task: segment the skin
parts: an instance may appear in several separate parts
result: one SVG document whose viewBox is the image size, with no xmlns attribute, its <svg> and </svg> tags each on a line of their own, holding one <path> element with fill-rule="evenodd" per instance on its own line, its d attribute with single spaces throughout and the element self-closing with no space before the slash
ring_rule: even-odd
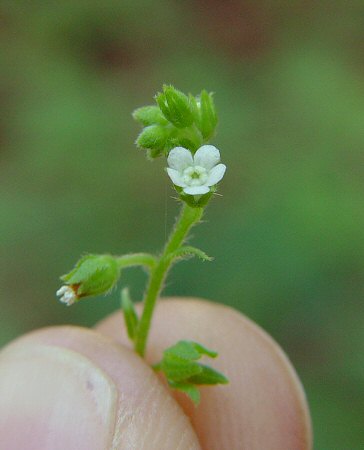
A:
<svg viewBox="0 0 364 450">
<path fill-rule="evenodd" d="M 18 339 L 3 349 L 0 355 L 0 448 L 16 450 L 121 450 L 198 450 L 311 450 L 311 429 L 308 409 L 301 385 L 289 361 L 277 344 L 262 330 L 238 312 L 227 307 L 196 299 L 167 299 L 159 302 L 155 313 L 146 356 L 148 362 L 158 362 L 164 349 L 182 339 L 194 340 L 219 352 L 219 358 L 207 362 L 228 376 L 230 384 L 226 386 L 202 387 L 200 404 L 196 409 L 186 396 L 170 391 L 164 380 L 153 372 L 147 364 L 130 349 L 121 314 L 116 312 L 97 325 L 96 330 L 68 326 L 48 328 L 36 331 Z"/>
</svg>

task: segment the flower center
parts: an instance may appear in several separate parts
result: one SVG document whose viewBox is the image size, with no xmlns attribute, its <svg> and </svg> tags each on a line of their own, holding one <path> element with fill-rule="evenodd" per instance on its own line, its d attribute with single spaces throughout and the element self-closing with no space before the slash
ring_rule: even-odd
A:
<svg viewBox="0 0 364 450">
<path fill-rule="evenodd" d="M 189 186 L 199 186 L 204 185 L 207 180 L 208 176 L 207 170 L 203 167 L 199 166 L 192 166 L 185 169 L 184 170 L 182 176 L 183 177 L 183 181 Z"/>
</svg>

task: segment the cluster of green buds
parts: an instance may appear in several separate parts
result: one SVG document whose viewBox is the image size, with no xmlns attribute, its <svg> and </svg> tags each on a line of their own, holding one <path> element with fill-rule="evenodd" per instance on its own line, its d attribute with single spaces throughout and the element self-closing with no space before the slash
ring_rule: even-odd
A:
<svg viewBox="0 0 364 450">
<path fill-rule="evenodd" d="M 139 316 L 127 288 L 122 289 L 121 304 L 128 336 L 138 354 L 144 356 L 149 331 L 156 302 L 162 290 L 168 271 L 175 262 L 195 256 L 205 261 L 212 259 L 201 250 L 184 244 L 190 229 L 200 221 L 205 207 L 210 198 L 216 190 L 216 186 L 225 174 L 226 166 L 220 162 L 220 151 L 208 142 L 215 133 L 217 117 L 212 94 L 203 90 L 199 96 L 186 95 L 171 86 L 163 86 L 163 92 L 156 95 L 156 105 L 139 108 L 133 113 L 133 117 L 144 126 L 136 142 L 140 148 L 147 150 L 147 156 L 151 159 L 161 156 L 166 157 L 167 163 L 166 171 L 183 203 L 181 214 L 175 225 L 162 253 L 158 255 L 139 253 L 120 256 L 90 254 L 82 257 L 71 271 L 60 278 L 64 284 L 57 292 L 60 301 L 70 306 L 83 298 L 108 293 L 117 283 L 124 267 L 141 266 L 148 270 L 149 280 L 145 293 L 142 312 Z M 202 356 L 217 357 L 216 353 L 195 342 L 181 341 L 165 351 L 162 360 L 154 366 L 155 370 L 163 372 L 170 386 L 185 393 L 197 404 L 200 398 L 197 385 L 227 384 L 227 379 L 214 369 L 197 362 Z"/>
<path fill-rule="evenodd" d="M 160 156 L 167 157 L 168 166 L 167 171 L 181 200 L 193 207 L 200 207 L 205 206 L 216 189 L 216 185 L 223 177 L 226 169 L 225 165 L 220 163 L 220 153 L 217 148 L 206 143 L 215 135 L 217 123 L 217 116 L 212 93 L 203 90 L 199 96 L 186 95 L 171 86 L 164 86 L 162 93 L 156 94 L 156 105 L 142 107 L 133 112 L 133 117 L 144 126 L 136 142 L 139 147 L 146 150 L 149 158 L 154 159 Z"/>
<path fill-rule="evenodd" d="M 213 99 L 213 94 L 203 90 L 199 96 L 186 95 L 172 86 L 164 85 L 162 93 L 158 93 L 155 98 L 156 105 L 141 107 L 134 111 L 133 116 L 144 128 L 137 138 L 136 143 L 139 148 L 147 150 L 148 157 L 153 159 L 162 155 L 167 156 L 170 150 L 178 146 L 182 146 L 194 152 L 200 147 L 214 136 L 217 124 L 217 116 Z"/>
</svg>

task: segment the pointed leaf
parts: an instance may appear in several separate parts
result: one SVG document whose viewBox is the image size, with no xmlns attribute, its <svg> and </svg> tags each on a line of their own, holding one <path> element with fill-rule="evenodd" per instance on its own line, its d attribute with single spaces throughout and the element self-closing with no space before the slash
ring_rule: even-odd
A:
<svg viewBox="0 0 364 450">
<path fill-rule="evenodd" d="M 180 341 L 172 347 L 170 347 L 164 351 L 164 357 L 172 356 L 188 360 L 198 360 L 200 357 L 200 353 L 195 347 L 194 343 L 189 341 Z"/>
<path fill-rule="evenodd" d="M 210 367 L 205 365 L 199 364 L 200 368 L 201 368 L 201 372 L 189 378 L 188 377 L 188 382 L 198 385 L 207 385 L 224 384 L 228 384 L 228 379 L 222 374 L 216 370 Z"/>
<path fill-rule="evenodd" d="M 139 320 L 132 301 L 130 297 L 128 288 L 124 288 L 121 293 L 121 304 L 123 312 L 125 324 L 127 329 L 128 337 L 132 340 L 134 340 Z"/>
<path fill-rule="evenodd" d="M 212 358 L 216 358 L 218 355 L 219 354 L 215 351 L 208 349 L 200 344 L 196 343 L 197 342 L 192 342 L 194 346 L 194 347 L 200 354 L 201 355 L 206 355 Z"/>
<path fill-rule="evenodd" d="M 181 247 L 177 250 L 171 253 L 168 257 L 170 260 L 183 259 L 187 259 L 190 257 L 196 256 L 202 260 L 205 261 L 211 261 L 214 259 L 213 258 L 209 256 L 203 251 L 197 248 L 190 246 L 184 246 L 182 247 Z"/>
<path fill-rule="evenodd" d="M 180 391 L 186 393 L 184 394 L 188 395 L 195 405 L 196 406 L 199 404 L 200 400 L 200 394 L 199 390 L 195 385 L 188 383 L 169 383 L 169 384 L 172 388 Z"/>
<path fill-rule="evenodd" d="M 173 356 L 166 356 L 162 361 L 160 365 L 162 370 L 165 374 L 168 381 L 173 381 L 178 382 L 186 380 L 198 374 L 202 371 L 201 365 L 195 362 Z"/>
</svg>

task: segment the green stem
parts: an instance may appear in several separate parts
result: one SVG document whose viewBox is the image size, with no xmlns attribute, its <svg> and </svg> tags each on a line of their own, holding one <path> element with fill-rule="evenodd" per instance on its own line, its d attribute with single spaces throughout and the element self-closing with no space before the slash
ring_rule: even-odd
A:
<svg viewBox="0 0 364 450">
<path fill-rule="evenodd" d="M 182 209 L 180 216 L 173 230 L 161 256 L 158 261 L 154 269 L 152 269 L 149 283 L 144 300 L 144 307 L 142 315 L 140 319 L 136 335 L 135 344 L 135 350 L 139 355 L 144 356 L 146 344 L 156 301 L 161 291 L 164 281 L 173 261 L 173 258 L 167 258 L 170 254 L 178 249 L 182 245 L 186 238 L 191 227 L 201 219 L 203 212 L 203 208 L 190 207 L 186 203 Z"/>
<path fill-rule="evenodd" d="M 138 266 L 145 266 L 152 270 L 156 266 L 157 260 L 154 256 L 146 253 L 134 253 L 136 254 L 124 255 L 116 259 L 116 260 L 120 269 L 127 267 Z"/>
</svg>

